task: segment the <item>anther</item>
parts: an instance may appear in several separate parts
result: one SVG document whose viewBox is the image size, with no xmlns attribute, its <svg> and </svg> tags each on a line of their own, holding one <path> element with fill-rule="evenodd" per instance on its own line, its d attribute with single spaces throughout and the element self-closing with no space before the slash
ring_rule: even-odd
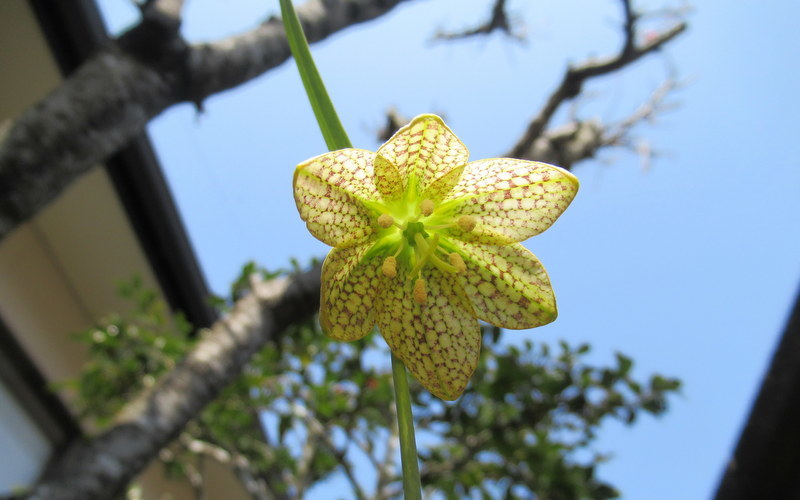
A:
<svg viewBox="0 0 800 500">
<path fill-rule="evenodd" d="M 420 208 L 422 215 L 426 217 L 431 215 L 434 210 L 434 205 L 433 201 L 429 199 L 425 199 L 420 203 Z"/>
<path fill-rule="evenodd" d="M 449 254 L 449 261 L 452 266 L 456 268 L 459 273 L 464 273 L 466 270 L 466 266 L 462 258 L 458 253 L 453 252 Z"/>
<path fill-rule="evenodd" d="M 457 224 L 460 229 L 465 232 L 470 232 L 476 227 L 477 221 L 473 216 L 467 215 L 462 215 L 457 219 Z"/>
<path fill-rule="evenodd" d="M 413 290 L 413 297 L 415 301 L 419 304 L 425 304 L 427 297 L 426 284 L 424 279 L 418 278 L 415 282 Z"/>
<path fill-rule="evenodd" d="M 394 222 L 394 218 L 389 214 L 385 213 L 379 216 L 377 220 L 379 226 L 383 228 L 388 228 L 392 226 Z"/>
<path fill-rule="evenodd" d="M 390 256 L 385 258 L 382 265 L 382 271 L 384 275 L 390 278 L 396 277 L 397 273 L 397 262 L 395 257 Z"/>
</svg>

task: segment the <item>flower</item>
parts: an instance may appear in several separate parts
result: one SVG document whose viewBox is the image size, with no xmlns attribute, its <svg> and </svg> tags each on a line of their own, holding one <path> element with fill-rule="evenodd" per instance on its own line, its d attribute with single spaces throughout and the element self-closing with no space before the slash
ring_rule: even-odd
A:
<svg viewBox="0 0 800 500">
<path fill-rule="evenodd" d="M 437 115 L 420 115 L 399 131 L 376 152 L 350 148 L 331 152 L 310 159 L 297 166 L 293 182 L 296 205 L 311 234 L 333 248 L 324 261 L 322 272 L 320 323 L 328 336 L 345 341 L 358 340 L 377 326 L 394 354 L 404 362 L 416 379 L 434 395 L 447 401 L 459 398 L 477 365 L 482 337 L 478 319 L 509 330 L 541 326 L 556 319 L 556 305 L 548 275 L 536 257 L 519 243 L 549 228 L 571 202 L 578 189 L 578 178 L 561 168 L 537 162 L 503 158 L 468 162 L 468 150 Z"/>
</svg>

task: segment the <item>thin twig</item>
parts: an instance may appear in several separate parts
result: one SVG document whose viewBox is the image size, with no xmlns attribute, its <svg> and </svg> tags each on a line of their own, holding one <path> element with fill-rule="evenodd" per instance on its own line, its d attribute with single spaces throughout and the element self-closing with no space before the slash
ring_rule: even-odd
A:
<svg viewBox="0 0 800 500">
<path fill-rule="evenodd" d="M 306 447 L 312 442 L 314 449 L 317 441 L 321 441 L 333 454 L 339 462 L 345 475 L 350 483 L 352 489 L 355 496 L 358 500 L 366 500 L 367 497 L 357 480 L 353 471 L 352 466 L 346 456 L 346 450 L 339 449 L 333 442 L 331 436 L 330 429 L 326 427 L 306 409 L 298 406 L 294 409 L 300 410 L 294 413 L 305 422 L 308 434 Z M 303 467 L 310 463 L 310 458 L 307 463 L 301 462 L 299 469 L 301 471 L 298 475 L 309 472 L 303 471 Z M 302 490 L 299 490 L 298 497 L 302 496 Z M 304 460 L 306 454 L 304 449 Z"/>
<path fill-rule="evenodd" d="M 524 36 L 514 31 L 509 20 L 508 14 L 506 10 L 506 0 L 496 0 L 490 17 L 486 22 L 473 28 L 455 32 L 438 31 L 433 38 L 437 40 L 453 40 L 462 39 L 478 35 L 487 35 L 492 33 L 497 30 L 501 31 L 511 38 L 520 41 L 524 41 Z"/>
<path fill-rule="evenodd" d="M 391 484 L 397 477 L 397 471 L 396 454 L 399 443 L 399 428 L 396 416 L 396 409 L 392 407 L 392 417 L 391 421 L 390 434 L 386 442 L 386 447 L 382 463 L 378 470 L 378 475 L 376 492 L 379 499 L 388 499 L 397 495 L 388 489 Z"/>
</svg>

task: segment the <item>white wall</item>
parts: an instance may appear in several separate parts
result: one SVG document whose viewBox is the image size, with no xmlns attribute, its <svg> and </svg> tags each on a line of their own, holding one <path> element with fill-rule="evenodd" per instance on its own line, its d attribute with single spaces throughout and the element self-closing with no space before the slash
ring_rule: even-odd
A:
<svg viewBox="0 0 800 500">
<path fill-rule="evenodd" d="M 45 436 L 35 425 L 4 385 L 0 384 L 0 451 L 0 494 L 8 494 L 16 488 L 27 486 L 35 479 L 50 454 L 50 444 Z"/>
</svg>

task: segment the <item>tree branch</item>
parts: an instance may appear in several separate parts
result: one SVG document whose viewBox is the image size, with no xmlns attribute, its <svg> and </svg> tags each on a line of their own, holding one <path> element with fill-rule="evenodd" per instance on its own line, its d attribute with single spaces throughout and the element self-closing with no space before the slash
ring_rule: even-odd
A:
<svg viewBox="0 0 800 500">
<path fill-rule="evenodd" d="M 143 469 L 159 450 L 180 434 L 184 426 L 237 377 L 252 355 L 268 341 L 273 339 L 292 323 L 315 314 L 319 306 L 320 267 L 291 278 L 285 278 L 259 284 L 253 293 L 239 300 L 228 315 L 213 325 L 181 363 L 162 377 L 154 387 L 127 405 L 116 418 L 114 424 L 99 436 L 74 444 L 57 460 L 33 489 L 30 498 L 39 499 L 59 498 L 65 500 L 106 499 L 119 494 L 130 480 Z"/>
<path fill-rule="evenodd" d="M 530 158 L 529 151 L 533 146 L 536 140 L 541 137 L 553 116 L 560 106 L 565 102 L 579 95 L 586 80 L 611 73 L 620 69 L 659 49 L 683 32 L 687 27 L 686 22 L 679 22 L 667 30 L 649 37 L 641 45 L 636 43 L 635 16 L 628 1 L 623 0 L 623 4 L 625 16 L 624 27 L 624 41 L 621 49 L 616 55 L 602 59 L 596 60 L 591 59 L 577 66 L 568 68 L 556 90 L 549 97 L 545 105 L 538 114 L 531 122 L 523 135 L 507 155 L 518 158 Z"/>
<path fill-rule="evenodd" d="M 688 25 L 682 21 L 676 22 L 671 28 L 659 33 L 648 33 L 643 43 L 637 45 L 637 22 L 645 17 L 672 17 L 683 18 L 686 9 L 668 9 L 640 14 L 634 12 L 629 0 L 622 0 L 624 21 L 622 26 L 623 36 L 622 46 L 616 55 L 597 60 L 591 59 L 567 70 L 561 82 L 512 149 L 501 156 L 547 162 L 569 169 L 580 161 L 594 157 L 601 148 L 612 146 L 631 147 L 628 136 L 633 127 L 644 120 L 652 120 L 656 114 L 664 109 L 663 102 L 667 94 L 679 87 L 673 78 L 668 78 L 639 109 L 618 123 L 605 124 L 597 120 L 581 120 L 574 118 L 566 124 L 550 128 L 549 124 L 558 109 L 569 100 L 579 95 L 586 80 L 618 71 L 648 54 L 656 52 L 686 29 Z M 387 141 L 395 131 L 409 121 L 392 107 L 386 114 L 386 125 L 377 132 L 379 140 Z M 646 166 L 651 154 L 646 144 L 640 144 L 635 147 Z M 504 1 L 497 0 L 493 10 L 493 17 L 504 10 Z M 496 21 L 489 21 L 479 31 L 483 32 Z M 470 32 L 464 32 L 455 37 L 469 36 Z"/>
<path fill-rule="evenodd" d="M 174 104 L 188 101 L 200 105 L 206 97 L 246 82 L 283 63 L 291 56 L 282 25 L 278 17 L 272 17 L 255 29 L 234 37 L 210 43 L 188 45 L 180 35 L 180 0 L 161 0 L 144 4 L 141 22 L 88 60 L 58 88 L 15 120 L 5 136 L 0 139 L 0 241 L 17 226 L 32 217 L 74 180 L 129 142 L 153 118 Z M 296 9 L 310 42 L 317 42 L 346 27 L 375 18 L 389 11 L 404 0 L 310 0 Z"/>
<path fill-rule="evenodd" d="M 462 39 L 478 35 L 487 35 L 497 30 L 501 31 L 510 37 L 519 41 L 525 40 L 522 35 L 514 32 L 506 8 L 506 0 L 495 0 L 490 18 L 484 23 L 473 28 L 455 32 L 449 32 L 439 31 L 434 35 L 434 39 L 447 40 L 453 40 Z"/>
<path fill-rule="evenodd" d="M 629 136 L 634 127 L 644 121 L 652 121 L 658 113 L 666 109 L 665 100 L 668 94 L 679 86 L 674 79 L 669 78 L 654 91 L 648 100 L 627 117 L 616 123 L 604 124 L 597 120 L 575 120 L 560 126 L 544 131 L 523 154 L 516 157 L 549 163 L 570 169 L 578 162 L 595 157 L 601 149 L 613 146 L 621 146 L 633 149 L 642 156 L 643 164 L 648 165 L 650 153 L 647 149 L 632 144 Z"/>
</svg>

